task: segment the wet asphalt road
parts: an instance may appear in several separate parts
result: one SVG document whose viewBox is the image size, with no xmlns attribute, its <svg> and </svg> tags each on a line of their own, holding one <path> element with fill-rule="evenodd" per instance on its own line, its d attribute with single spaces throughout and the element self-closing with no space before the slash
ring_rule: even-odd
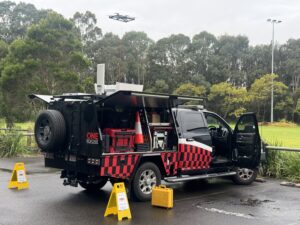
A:
<svg viewBox="0 0 300 225">
<path fill-rule="evenodd" d="M 211 225 L 226 224 L 230 225 L 241 224 L 245 225 L 252 224 L 273 224 L 296 225 L 300 224 L 300 188 L 284 187 L 279 185 L 279 181 L 273 180 L 269 180 L 265 183 L 255 183 L 250 186 L 240 186 L 234 185 L 231 181 L 219 179 L 211 180 L 207 183 L 199 182 L 171 185 L 174 189 L 174 208 L 169 210 L 165 209 L 152 207 L 150 202 L 130 202 L 132 216 L 132 220 L 124 220 L 120 222 L 113 216 L 104 218 L 103 216 L 110 193 L 112 185 L 108 184 L 104 187 L 104 190 L 94 194 L 89 194 L 81 188 L 64 187 L 58 173 L 40 174 L 33 174 L 28 176 L 31 189 L 19 191 L 6 189 L 10 177 L 9 173 L 0 171 L 0 225 L 51 225 L 82 224 L 86 225 L 101 224 L 180 224 L 184 225 L 191 224 Z"/>
</svg>

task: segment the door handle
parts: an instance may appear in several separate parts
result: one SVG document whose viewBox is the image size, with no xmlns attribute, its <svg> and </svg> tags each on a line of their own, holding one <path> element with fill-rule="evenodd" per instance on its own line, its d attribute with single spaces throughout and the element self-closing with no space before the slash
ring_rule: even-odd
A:
<svg viewBox="0 0 300 225">
<path fill-rule="evenodd" d="M 189 142 L 190 142 L 195 140 L 191 138 L 187 138 L 186 141 Z"/>
</svg>

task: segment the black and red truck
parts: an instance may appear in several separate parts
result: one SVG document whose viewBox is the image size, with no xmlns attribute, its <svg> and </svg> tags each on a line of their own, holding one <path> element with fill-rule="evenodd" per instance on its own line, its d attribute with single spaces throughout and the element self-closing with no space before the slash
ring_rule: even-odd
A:
<svg viewBox="0 0 300 225">
<path fill-rule="evenodd" d="M 131 91 L 118 91 L 108 96 L 100 95 L 73 95 L 69 94 L 58 96 L 31 95 L 30 98 L 38 98 L 47 102 L 47 109 L 40 113 L 35 124 L 35 136 L 37 144 L 45 156 L 45 166 L 62 169 L 61 176 L 64 180 L 64 185 L 80 186 L 90 190 L 99 190 L 109 181 L 113 183 L 119 181 L 124 181 L 129 190 L 137 199 L 142 201 L 150 199 L 153 186 L 160 184 L 162 180 L 172 183 L 200 179 L 229 176 L 238 184 L 251 184 L 257 175 L 257 169 L 264 154 L 264 147 L 260 137 L 257 120 L 254 113 L 246 113 L 240 117 L 234 129 L 223 119 L 215 113 L 206 110 L 198 104 L 189 105 L 193 102 L 198 102 L 203 99 L 193 97 L 159 94 Z"/>
</svg>

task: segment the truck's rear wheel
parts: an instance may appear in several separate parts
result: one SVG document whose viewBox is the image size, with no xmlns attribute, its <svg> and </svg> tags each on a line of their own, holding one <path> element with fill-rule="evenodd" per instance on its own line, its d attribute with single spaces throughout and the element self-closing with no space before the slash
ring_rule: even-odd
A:
<svg viewBox="0 0 300 225">
<path fill-rule="evenodd" d="M 65 121 L 63 116 L 59 111 L 55 110 L 45 110 L 40 113 L 36 121 L 34 130 L 35 132 L 35 137 L 38 147 L 43 151 L 54 151 L 59 149 L 63 143 L 65 139 L 66 133 L 66 128 Z"/>
<path fill-rule="evenodd" d="M 95 192 L 93 191 L 98 191 L 102 188 L 104 187 L 107 182 L 108 179 L 106 178 L 102 178 L 96 181 L 91 183 L 83 182 L 79 182 L 80 186 L 87 190 L 88 191 Z"/>
<path fill-rule="evenodd" d="M 137 200 L 142 201 L 146 201 L 151 199 L 152 190 L 154 186 L 160 185 L 161 181 L 161 174 L 159 169 L 154 163 L 150 162 L 146 162 L 139 167 L 135 175 L 133 180 L 132 187 L 133 193 Z"/>
<path fill-rule="evenodd" d="M 236 170 L 237 174 L 232 177 L 233 182 L 240 185 L 248 185 L 252 183 L 256 178 L 258 173 L 257 169 L 241 168 L 237 168 Z"/>
</svg>

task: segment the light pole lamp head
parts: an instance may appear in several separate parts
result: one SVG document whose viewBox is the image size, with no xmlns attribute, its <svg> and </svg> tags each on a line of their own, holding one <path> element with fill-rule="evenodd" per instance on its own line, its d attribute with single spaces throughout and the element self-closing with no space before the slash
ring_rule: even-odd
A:
<svg viewBox="0 0 300 225">
<path fill-rule="evenodd" d="M 283 21 L 269 18 L 268 20 L 267 18 L 267 22 L 274 23 L 280 23 Z"/>
</svg>

